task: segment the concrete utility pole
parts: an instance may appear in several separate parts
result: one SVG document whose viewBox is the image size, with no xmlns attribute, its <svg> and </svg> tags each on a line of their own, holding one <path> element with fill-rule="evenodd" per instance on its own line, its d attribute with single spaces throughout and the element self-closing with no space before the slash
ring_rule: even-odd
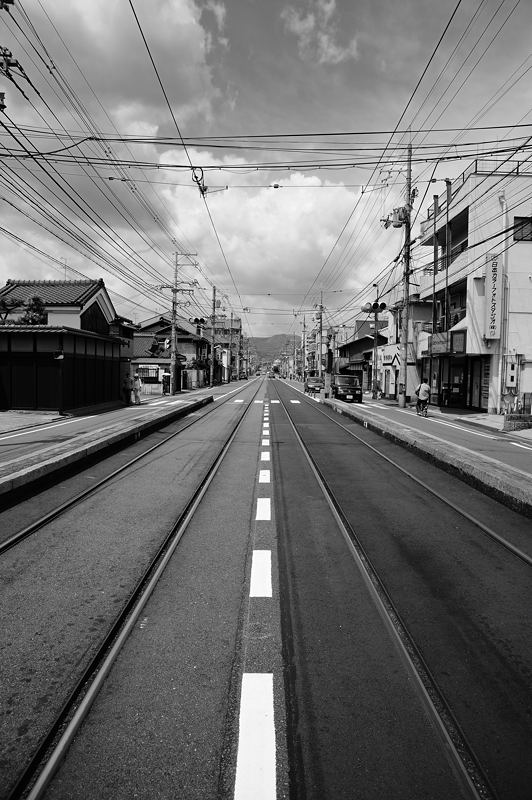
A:
<svg viewBox="0 0 532 800">
<path fill-rule="evenodd" d="M 177 301 L 178 279 L 178 253 L 176 252 L 175 257 L 174 280 L 174 284 L 172 288 L 172 305 L 171 338 L 170 369 L 170 394 L 174 395 L 176 391 L 176 371 L 177 349 Z"/>
<path fill-rule="evenodd" d="M 409 300 L 410 259 L 411 237 L 411 210 L 412 204 L 411 171 L 412 145 L 409 143 L 408 150 L 406 194 L 407 201 L 404 210 L 405 237 L 403 259 L 404 263 L 404 284 L 400 338 L 400 359 L 399 382 L 398 404 L 400 408 L 404 408 L 406 404 L 407 380 L 408 348 L 408 322 Z"/>
<path fill-rule="evenodd" d="M 303 325 L 303 337 L 302 346 L 303 354 L 302 373 L 302 377 L 305 381 L 307 374 L 307 345 L 306 322 L 306 317 L 304 314 Z"/>
<path fill-rule="evenodd" d="M 210 387 L 214 387 L 214 361 L 215 353 L 214 349 L 215 343 L 215 335 L 216 313 L 216 288 L 217 287 L 213 286 L 212 311 L 212 320 L 211 343 L 211 352 L 210 375 Z"/>
<path fill-rule="evenodd" d="M 450 215 L 451 193 L 452 183 L 451 179 L 447 178 L 445 179 L 446 187 L 446 265 L 445 288 L 445 319 L 444 328 L 447 335 L 449 328 L 449 323 L 450 319 L 449 310 L 449 294 L 448 287 L 449 271 L 451 263 L 451 234 Z M 447 342 L 447 350 L 449 350 L 449 342 Z"/>
<path fill-rule="evenodd" d="M 233 311 L 231 311 L 230 316 L 229 344 L 228 370 L 228 384 L 231 380 L 232 376 L 232 350 L 233 328 Z M 237 373 L 237 380 L 239 376 Z"/>
<path fill-rule="evenodd" d="M 433 373 L 434 369 L 433 348 L 433 338 L 436 332 L 436 274 L 438 270 L 438 260 L 439 252 L 437 234 L 437 216 L 439 212 L 438 203 L 439 205 L 439 197 L 436 193 L 433 197 L 433 218 L 434 222 L 433 229 L 433 266 L 432 319 L 430 345 L 430 375 L 429 382 L 431 389 L 431 400 L 437 404 L 437 399 L 432 398 L 436 384 Z"/>
<path fill-rule="evenodd" d="M 321 380 L 322 374 L 323 370 L 322 367 L 323 327 L 322 321 L 323 313 L 323 292 L 320 293 L 319 318 L 319 340 L 318 363 L 318 375 Z"/>
<path fill-rule="evenodd" d="M 170 376 L 170 395 L 176 394 L 176 373 L 177 351 L 177 305 L 190 305 L 190 300 L 183 303 L 178 303 L 177 296 L 178 292 L 192 294 L 194 290 L 191 285 L 197 285 L 197 282 L 178 281 L 178 259 L 180 254 L 176 251 L 175 255 L 174 280 L 172 284 L 161 284 L 154 288 L 161 289 L 170 289 L 172 293 L 171 328 Z M 197 255 L 194 253 L 182 253 L 181 255 L 188 256 Z"/>
</svg>

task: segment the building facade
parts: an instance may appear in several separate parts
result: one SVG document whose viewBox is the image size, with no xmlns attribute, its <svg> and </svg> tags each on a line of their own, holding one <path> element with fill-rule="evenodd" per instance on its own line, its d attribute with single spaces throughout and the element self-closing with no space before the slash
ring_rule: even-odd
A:
<svg viewBox="0 0 532 800">
<path fill-rule="evenodd" d="M 129 364 L 128 356 L 134 326 L 132 322 L 117 316 L 102 279 L 75 281 L 8 281 L 0 291 L 2 314 L 0 329 L 0 409 L 56 410 L 61 413 L 90 407 L 121 403 L 121 382 Z M 25 320 L 33 316 L 35 320 L 28 324 Z"/>
<path fill-rule="evenodd" d="M 428 209 L 428 217 L 421 225 L 420 243 L 433 249 L 432 264 L 424 269 L 420 279 L 420 298 L 431 306 L 431 321 L 418 335 L 417 354 L 420 371 L 430 377 L 432 400 L 442 406 L 470 408 L 494 413 L 520 409 L 529 404 L 532 390 L 532 174 L 530 167 L 515 161 L 498 162 L 477 160 L 455 181 L 447 181 L 446 192 Z"/>
</svg>

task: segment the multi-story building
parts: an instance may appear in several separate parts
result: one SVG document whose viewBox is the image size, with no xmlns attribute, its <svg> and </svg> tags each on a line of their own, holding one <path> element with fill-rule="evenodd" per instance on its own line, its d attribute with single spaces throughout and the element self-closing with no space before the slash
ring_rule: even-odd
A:
<svg viewBox="0 0 532 800">
<path fill-rule="evenodd" d="M 429 303 L 431 310 L 430 320 L 418 329 L 417 354 L 420 372 L 430 378 L 433 400 L 441 405 L 485 410 L 493 413 L 526 403 L 532 391 L 532 168 L 523 162 L 509 161 L 498 162 L 476 160 L 457 180 L 447 180 L 446 192 L 429 208 L 427 218 L 421 225 L 420 244 L 433 249 L 434 259 L 421 273 L 419 291 L 421 300 Z"/>
<path fill-rule="evenodd" d="M 232 379 L 238 378 L 243 369 L 243 351 L 242 322 L 240 318 L 223 314 L 215 315 L 214 332 L 215 370 L 217 381 L 228 382 Z M 211 343 L 212 341 L 213 328 L 212 321 L 212 316 L 205 323 L 204 334 Z"/>
</svg>

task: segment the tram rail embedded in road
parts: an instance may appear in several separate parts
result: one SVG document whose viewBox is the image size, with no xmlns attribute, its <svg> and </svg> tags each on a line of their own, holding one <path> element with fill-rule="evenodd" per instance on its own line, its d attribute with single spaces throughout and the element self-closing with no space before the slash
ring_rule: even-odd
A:
<svg viewBox="0 0 532 800">
<path fill-rule="evenodd" d="M 202 500 L 220 467 L 252 405 L 260 387 L 260 383 L 251 395 L 247 405 L 242 405 L 243 412 L 236 420 L 187 504 L 168 532 L 113 622 L 72 689 L 45 736 L 41 740 L 22 771 L 9 795 L 7 800 L 18 800 L 23 797 L 27 800 L 37 800 L 42 797 L 66 753 L 77 731 L 80 727 L 106 678 L 166 567 L 171 559 Z M 25 538 L 55 519 L 76 504 L 87 498 L 118 474 L 129 468 L 150 453 L 170 441 L 199 420 L 195 418 L 190 423 L 132 460 L 98 484 L 77 496 L 72 502 L 66 503 L 23 532 Z M 217 405 L 209 408 L 209 413 L 221 407 Z M 12 541 L 10 548 L 18 542 Z"/>
</svg>

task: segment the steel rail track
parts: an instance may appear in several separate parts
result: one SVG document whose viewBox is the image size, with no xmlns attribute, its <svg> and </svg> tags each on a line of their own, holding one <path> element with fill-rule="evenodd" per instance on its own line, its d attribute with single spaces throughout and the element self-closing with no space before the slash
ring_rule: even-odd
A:
<svg viewBox="0 0 532 800">
<path fill-rule="evenodd" d="M 467 740 L 408 630 L 357 535 L 344 513 L 332 489 L 313 458 L 298 431 L 280 394 L 276 389 L 279 400 L 304 455 L 315 477 L 317 483 L 337 523 L 339 529 L 358 568 L 371 597 L 390 635 L 411 678 L 422 703 L 434 725 L 444 749 L 448 753 L 461 784 L 472 800 L 496 800 L 497 795 Z M 377 449 L 370 446 L 371 450 L 380 455 Z M 387 459 L 395 467 L 394 461 Z"/>
<path fill-rule="evenodd" d="M 8 796 L 7 800 L 40 800 L 58 768 L 83 721 L 87 715 L 113 665 L 180 542 L 190 522 L 218 471 L 242 424 L 247 415 L 260 388 L 259 383 L 243 413 L 236 422 L 187 505 L 165 537 L 157 552 L 141 577 L 67 699 L 51 727 L 43 738 Z"/>
<path fill-rule="evenodd" d="M 7 539 L 0 543 L 0 556 L 22 541 L 36 532 L 97 491 L 113 479 L 162 446 L 166 444 L 193 425 L 202 420 L 209 414 L 214 412 L 222 405 L 229 401 L 229 396 L 220 403 L 205 406 L 200 417 L 193 418 L 176 431 L 135 457 L 89 487 L 71 498 L 56 508 L 36 520 Z M 243 386 L 242 391 L 249 387 Z M 174 420 L 178 423 L 182 420 Z"/>
<path fill-rule="evenodd" d="M 473 524 L 487 536 L 529 566 L 532 566 L 532 557 L 520 549 L 451 500 L 423 481 L 408 470 L 383 453 L 377 448 L 364 440 L 334 417 L 330 416 L 317 405 L 313 405 L 317 411 L 335 424 L 370 450 L 438 499 Z"/>
</svg>

